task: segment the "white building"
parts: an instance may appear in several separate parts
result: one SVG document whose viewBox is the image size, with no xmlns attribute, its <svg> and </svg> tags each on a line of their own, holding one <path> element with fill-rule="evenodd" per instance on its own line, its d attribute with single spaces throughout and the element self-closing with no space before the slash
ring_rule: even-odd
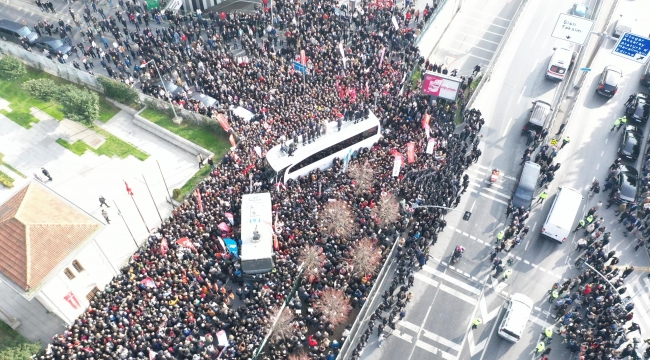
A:
<svg viewBox="0 0 650 360">
<path fill-rule="evenodd" d="M 90 301 L 111 279 L 116 273 L 101 249 L 95 239 L 104 227 L 102 223 L 40 183 L 34 181 L 20 189 L 0 207 L 0 280 L 13 289 L 0 294 L 0 318 L 22 333 L 27 330 L 21 329 L 20 322 L 37 323 L 39 319 L 29 318 L 29 312 L 23 311 L 34 299 L 39 302 L 50 312 L 69 324 L 88 307 Z M 34 313 L 35 317 L 42 316 Z"/>
</svg>

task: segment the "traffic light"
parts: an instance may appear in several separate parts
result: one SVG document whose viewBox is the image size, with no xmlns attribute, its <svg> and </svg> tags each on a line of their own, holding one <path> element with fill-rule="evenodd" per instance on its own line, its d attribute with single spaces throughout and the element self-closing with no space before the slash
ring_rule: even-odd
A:
<svg viewBox="0 0 650 360">
<path fill-rule="evenodd" d="M 470 211 L 466 211 L 463 216 L 463 220 L 468 221 L 469 221 L 469 220 L 471 216 L 471 212 Z"/>
</svg>

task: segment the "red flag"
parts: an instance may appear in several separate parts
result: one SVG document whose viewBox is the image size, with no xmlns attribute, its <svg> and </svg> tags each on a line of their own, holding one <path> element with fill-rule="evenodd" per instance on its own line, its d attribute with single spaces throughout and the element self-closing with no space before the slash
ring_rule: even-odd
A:
<svg viewBox="0 0 650 360">
<path fill-rule="evenodd" d="M 141 284 L 148 288 L 151 288 L 156 287 L 154 280 L 151 277 L 147 277 L 141 281 Z"/>
<path fill-rule="evenodd" d="M 411 163 L 415 161 L 415 145 L 413 142 L 409 142 L 408 144 L 407 142 L 407 159 L 409 163 Z"/>
<path fill-rule="evenodd" d="M 196 251 L 196 250 L 189 238 L 185 237 L 183 237 L 177 241 L 180 245 L 186 248 L 192 249 L 192 250 Z"/>
<path fill-rule="evenodd" d="M 225 232 L 230 232 L 230 228 L 225 222 L 222 222 L 218 225 L 218 229 Z"/>
<path fill-rule="evenodd" d="M 78 309 L 80 306 L 80 304 L 78 300 L 73 292 L 70 292 L 64 296 L 64 298 L 74 309 Z"/>
<path fill-rule="evenodd" d="M 126 182 L 127 181 L 124 181 L 126 188 L 127 193 L 132 196 L 134 195 L 131 189 Z"/>
<path fill-rule="evenodd" d="M 234 138 L 234 136 L 232 133 L 229 138 L 229 140 L 232 146 L 236 146 L 236 142 Z"/>
<path fill-rule="evenodd" d="M 303 65 L 307 65 L 307 58 L 305 52 L 305 50 L 301 50 L 300 53 L 300 63 Z"/>
<path fill-rule="evenodd" d="M 430 118 L 431 116 L 429 114 L 425 113 L 422 118 L 422 127 L 425 128 L 430 125 Z"/>
<path fill-rule="evenodd" d="M 225 132 L 230 132 L 231 128 L 231 127 L 228 122 L 228 119 L 222 114 L 218 114 L 217 117 L 217 119 L 221 125 Z"/>
<path fill-rule="evenodd" d="M 169 249 L 168 244 L 168 243 L 167 239 L 163 237 L 160 244 L 160 250 L 163 256 L 165 256 Z"/>
<path fill-rule="evenodd" d="M 196 192 L 196 196 L 198 205 L 199 213 L 202 213 L 203 211 L 202 200 L 200 192 L 198 188 L 197 187 L 195 194 Z"/>
</svg>

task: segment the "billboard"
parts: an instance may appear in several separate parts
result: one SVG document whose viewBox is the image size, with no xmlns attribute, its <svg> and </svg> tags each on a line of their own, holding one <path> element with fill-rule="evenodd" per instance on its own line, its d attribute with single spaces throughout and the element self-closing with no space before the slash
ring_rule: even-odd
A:
<svg viewBox="0 0 650 360">
<path fill-rule="evenodd" d="M 453 77 L 431 72 L 426 72 L 424 75 L 423 87 L 422 91 L 429 95 L 454 101 L 456 100 L 457 94 L 462 80 Z"/>
</svg>

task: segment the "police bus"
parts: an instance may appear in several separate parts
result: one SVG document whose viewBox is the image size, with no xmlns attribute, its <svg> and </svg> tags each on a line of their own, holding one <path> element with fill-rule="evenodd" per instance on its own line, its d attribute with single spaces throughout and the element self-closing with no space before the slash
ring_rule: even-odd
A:
<svg viewBox="0 0 650 360">
<path fill-rule="evenodd" d="M 380 139 L 381 129 L 379 119 L 369 110 L 367 115 L 362 115 L 358 122 L 349 121 L 343 123 L 339 132 L 337 122 L 331 122 L 327 124 L 326 133 L 315 141 L 300 147 L 293 140 L 289 140 L 270 149 L 267 153 L 264 161 L 265 171 L 268 179 L 278 182 L 282 182 L 306 176 L 313 170 L 319 169 L 324 170 L 332 166 L 334 158 L 343 158 L 351 152 L 364 148 L 370 148 Z"/>
<path fill-rule="evenodd" d="M 272 203 L 270 193 L 257 193 L 255 194 L 247 194 L 242 196 L 241 215 L 241 248 L 240 255 L 242 271 L 247 274 L 256 274 L 265 273 L 270 271 L 274 268 L 273 253 Z"/>
</svg>

